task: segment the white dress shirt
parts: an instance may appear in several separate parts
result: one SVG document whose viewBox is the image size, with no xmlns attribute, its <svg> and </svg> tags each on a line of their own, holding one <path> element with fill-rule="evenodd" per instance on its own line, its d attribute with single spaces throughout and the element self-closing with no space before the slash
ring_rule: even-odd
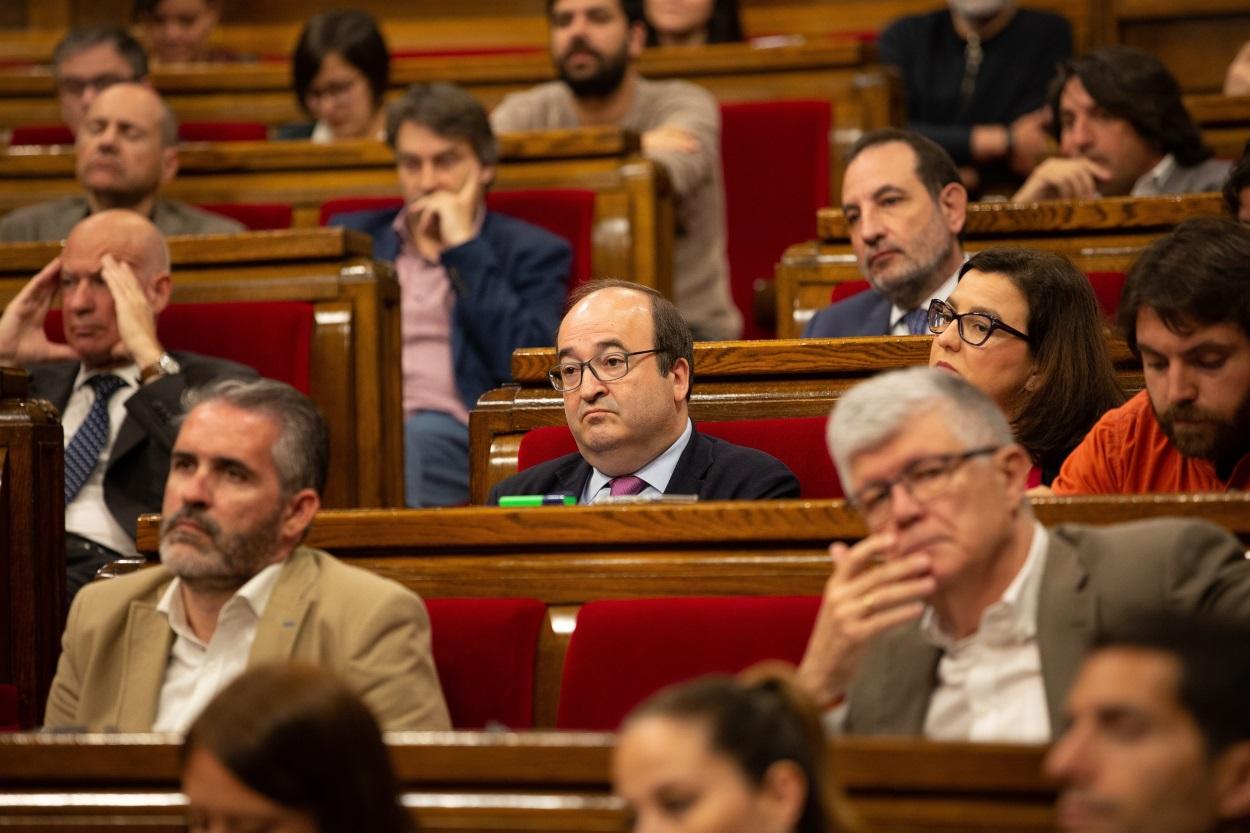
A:
<svg viewBox="0 0 1250 833">
<path fill-rule="evenodd" d="M 1162 185 L 1173 173 L 1177 166 L 1175 158 L 1170 152 L 1162 158 L 1151 170 L 1141 176 L 1135 183 L 1129 196 L 1156 196 L 1163 195 Z"/>
<path fill-rule="evenodd" d="M 1041 579 L 1047 557 L 1048 535 L 1044 527 L 1036 522 L 1025 563 L 999 600 L 984 611 L 976 633 L 956 641 L 943 632 L 932 607 L 925 610 L 920 623 L 921 636 L 944 651 L 938 667 L 938 680 L 925 718 L 924 734 L 929 739 L 978 742 L 1047 743 L 1052 737 L 1037 640 L 1037 616 Z"/>
<path fill-rule="evenodd" d="M 104 495 L 104 475 L 122 423 L 126 416 L 126 402 L 139 388 L 139 367 L 133 362 L 123 366 L 101 371 L 89 371 L 81 365 L 62 416 L 63 440 L 66 448 L 85 420 L 95 399 L 95 391 L 85 382 L 91 377 L 105 373 L 116 374 L 126 383 L 113 394 L 109 402 L 109 431 L 108 440 L 100 455 L 99 461 L 75 497 L 65 508 L 65 530 L 114 550 L 125 556 L 138 557 L 134 540 L 122 527 L 108 510 Z"/>
<path fill-rule="evenodd" d="M 175 636 L 159 697 L 156 717 L 152 729 L 156 732 L 184 732 L 215 694 L 241 674 L 246 668 L 259 621 L 275 586 L 284 562 L 279 562 L 265 567 L 240 588 L 221 608 L 213 635 L 207 645 L 196 637 L 187 620 L 182 598 L 180 578 L 172 581 L 157 606 L 157 611 L 165 615 Z"/>
<path fill-rule="evenodd" d="M 920 308 L 927 309 L 933 299 L 946 300 L 958 285 L 959 273 L 963 265 L 963 260 L 953 274 L 931 294 L 930 298 L 924 301 Z M 912 310 L 892 305 L 890 313 L 890 335 L 907 335 L 911 334 L 904 317 Z"/>
<path fill-rule="evenodd" d="M 688 418 L 684 430 L 677 440 L 658 456 L 633 474 L 643 480 L 648 485 L 638 494 L 642 496 L 656 496 L 664 494 L 675 470 L 677 464 L 692 436 L 693 430 L 692 422 Z M 585 505 L 594 503 L 610 495 L 610 482 L 612 478 L 592 468 L 592 473 L 583 491 L 579 503 Z"/>
</svg>

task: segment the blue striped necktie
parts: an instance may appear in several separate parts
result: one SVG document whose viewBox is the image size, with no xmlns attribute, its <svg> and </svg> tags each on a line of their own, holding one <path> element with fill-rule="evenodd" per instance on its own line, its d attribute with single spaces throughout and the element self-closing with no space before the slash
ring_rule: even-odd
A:
<svg viewBox="0 0 1250 833">
<path fill-rule="evenodd" d="M 114 374 L 100 374 L 85 381 L 94 391 L 95 397 L 86 418 L 67 446 L 65 452 L 65 469 L 64 488 L 65 504 L 69 504 L 85 483 L 98 463 L 101 452 L 107 446 L 110 430 L 110 424 L 108 408 L 109 402 L 114 393 L 126 384 L 123 379 Z"/>
<path fill-rule="evenodd" d="M 915 335 L 928 334 L 928 329 L 927 325 L 928 313 L 928 309 L 915 309 L 905 314 L 904 319 L 910 334 Z"/>
</svg>

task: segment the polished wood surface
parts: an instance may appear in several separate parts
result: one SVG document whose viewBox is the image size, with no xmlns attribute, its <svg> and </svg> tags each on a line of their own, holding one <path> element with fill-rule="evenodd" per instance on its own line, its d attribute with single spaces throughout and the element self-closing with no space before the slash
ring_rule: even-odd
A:
<svg viewBox="0 0 1250 833">
<path fill-rule="evenodd" d="M 861 380 L 884 370 L 927 364 L 932 336 L 910 336 L 845 339 L 823 339 L 696 343 L 694 352 L 695 378 L 689 405 L 692 420 L 706 421 L 827 415 L 841 393 Z M 471 500 L 482 505 L 493 485 L 516 471 L 519 443 L 525 432 L 535 427 L 565 424 L 562 395 L 552 388 L 545 373 L 555 362 L 554 348 L 514 350 L 512 369 L 514 384 L 484 393 L 470 417 Z M 1119 338 L 1108 342 L 1122 385 L 1134 392 L 1142 388 L 1140 365 Z"/>
<path fill-rule="evenodd" d="M 1143 49 L 1159 58 L 1169 69 L 1186 92 L 1218 92 L 1222 87 L 1225 70 L 1250 32 L 1250 2 L 1246 0 L 1186 0 L 1182 4 L 1166 0 L 1105 0 L 1101 4 L 1101 28 L 1105 42 L 1123 44 Z"/>
<path fill-rule="evenodd" d="M 1236 160 L 1241 156 L 1247 140 L 1250 136 L 1250 96 L 1227 96 L 1217 93 L 1188 95 L 1185 99 L 1186 107 L 1201 130 L 1205 140 L 1219 158 Z"/>
<path fill-rule="evenodd" d="M 596 217 L 593 239 L 592 265 L 595 273 L 636 280 L 671 296 L 673 229 L 671 189 L 663 167 L 639 155 L 637 135 L 611 127 L 502 135 L 495 187 L 501 190 L 541 188 L 587 189 L 596 192 Z M 201 143 L 182 147 L 178 175 L 161 193 L 193 203 L 291 203 L 297 227 L 315 227 L 322 202 L 336 196 L 396 196 L 399 190 L 393 154 L 383 142 L 363 141 L 328 145 L 301 141 Z M 72 148 L 18 148 L 0 155 L 0 214 L 48 198 L 79 193 Z"/>
<path fill-rule="evenodd" d="M 424 831 L 626 831 L 628 824 L 623 803 L 611 795 L 609 766 L 614 736 L 600 733 L 392 733 L 387 739 L 406 805 Z M 900 739 L 844 738 L 831 744 L 831 768 L 853 807 L 875 833 L 905 833 L 1012 830 L 1029 833 L 1053 830 L 1054 787 L 1041 777 L 1042 747 L 935 743 Z M 0 826 L 27 829 L 43 826 L 76 833 L 128 827 L 179 831 L 186 802 L 179 792 L 178 746 L 171 737 L 158 735 L 0 736 L 0 771 L 6 774 L 0 790 Z"/>
<path fill-rule="evenodd" d="M 1024 204 L 980 202 L 968 205 L 964 247 L 969 254 L 992 246 L 1030 247 L 1060 252 L 1070 258 L 1083 271 L 1126 271 L 1138 252 L 1154 238 L 1170 230 L 1177 223 L 1189 217 L 1222 215 L 1224 211 L 1220 195 L 1214 193 L 1163 197 L 1131 197 L 1070 201 L 1047 201 Z M 828 304 L 835 284 L 862 278 L 851 246 L 847 224 L 840 208 L 825 208 L 818 215 L 819 240 L 797 244 L 786 250 L 776 270 L 777 330 L 779 338 L 798 338 L 813 314 Z"/>
<path fill-rule="evenodd" d="M 18 691 L 18 718 L 22 726 L 38 725 L 55 669 L 65 617 L 66 592 L 63 479 L 63 438 L 58 414 L 46 401 L 29 399 L 27 373 L 17 368 L 0 368 L 0 635 L 0 683 L 13 684 Z"/>
<path fill-rule="evenodd" d="M 304 301 L 313 304 L 315 316 L 311 360 L 311 396 L 327 417 L 331 433 L 330 475 L 324 498 L 328 507 L 403 506 L 403 472 L 402 401 L 399 362 L 399 288 L 392 267 L 371 261 L 371 241 L 363 234 L 336 229 L 307 229 L 291 231 L 249 233 L 233 236 L 169 237 L 174 279 L 173 303 L 275 300 Z M 7 303 L 34 274 L 61 251 L 56 244 L 12 244 L 0 246 L 0 303 Z"/>
</svg>

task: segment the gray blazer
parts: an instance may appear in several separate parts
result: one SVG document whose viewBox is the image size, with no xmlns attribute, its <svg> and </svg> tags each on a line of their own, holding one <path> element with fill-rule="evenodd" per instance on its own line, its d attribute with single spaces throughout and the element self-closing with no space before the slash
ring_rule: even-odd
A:
<svg viewBox="0 0 1250 833">
<path fill-rule="evenodd" d="M 1185 167 L 1176 165 L 1168 177 L 1157 188 L 1151 187 L 1148 192 L 1143 192 L 1142 196 L 1157 196 L 1220 191 L 1231 167 L 1231 161 L 1212 158 L 1196 165 Z"/>
<path fill-rule="evenodd" d="M 1098 637 L 1142 612 L 1204 613 L 1250 619 L 1250 563 L 1246 559 L 1246 547 L 1226 530 L 1208 522 L 1171 519 L 1157 519 L 1103 527 L 1062 525 L 1049 530 L 1049 545 L 1040 590 L 1037 637 L 1052 734 L 1064 724 L 1065 700 L 1087 649 Z M 847 733 L 921 735 L 935 683 L 941 651 L 922 639 L 916 621 L 887 632 L 873 645 L 848 692 Z"/>
</svg>

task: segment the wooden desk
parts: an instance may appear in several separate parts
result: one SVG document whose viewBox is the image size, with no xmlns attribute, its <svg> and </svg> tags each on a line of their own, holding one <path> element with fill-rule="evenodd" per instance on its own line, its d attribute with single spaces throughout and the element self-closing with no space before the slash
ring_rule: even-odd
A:
<svg viewBox="0 0 1250 833">
<path fill-rule="evenodd" d="M 1136 254 L 1155 237 L 1165 233 L 1182 220 L 1197 216 L 1218 216 L 1224 212 L 1219 194 L 1199 194 L 1183 196 L 1036 202 L 1027 204 L 997 203 L 973 203 L 968 207 L 964 248 L 969 254 L 993 246 L 1031 247 L 1059 252 L 1069 257 L 1083 271 L 1126 271 Z M 776 273 L 778 338 L 797 338 L 812 315 L 828 304 L 835 284 L 862 278 L 849 240 L 849 230 L 840 208 L 824 208 L 818 213 L 818 239 L 790 247 L 783 256 Z"/>
<path fill-rule="evenodd" d="M 932 336 L 695 343 L 695 383 L 688 408 L 694 421 L 706 421 L 827 415 L 842 392 L 865 378 L 887 369 L 927 364 Z M 552 388 L 546 374 L 555 361 L 554 348 L 521 349 L 513 353 L 512 371 L 514 384 L 484 393 L 470 417 L 471 500 L 483 504 L 492 486 L 516 471 L 519 443 L 525 432 L 535 427 L 566 424 L 561 394 Z M 1143 389 L 1140 365 L 1119 338 L 1109 342 L 1120 380 L 1128 391 Z"/>
<path fill-rule="evenodd" d="M 406 806 L 426 833 L 565 831 L 621 833 L 629 828 L 622 803 L 611 795 L 609 764 L 614 736 L 595 733 L 465 733 L 396 733 L 387 737 Z M 986 833 L 1008 830 L 1037 833 L 1053 830 L 1054 787 L 1041 778 L 1041 747 L 944 744 L 892 739 L 846 738 L 831 745 L 832 772 L 873 833 Z M 0 793 L 0 827 L 55 829 L 77 833 L 133 828 L 163 831 L 182 830 L 185 800 L 179 792 L 178 748 L 169 736 L 156 735 L 0 736 L 0 770 L 6 774 Z"/>
<path fill-rule="evenodd" d="M 310 229 L 297 231 L 248 233 L 235 236 L 172 237 L 169 241 L 173 263 L 173 303 L 261 300 L 290 300 L 311 302 L 315 310 L 311 364 L 311 395 L 326 416 L 331 431 L 331 462 L 325 497 L 327 507 L 404 506 L 401 378 L 399 367 L 399 289 L 392 267 L 370 260 L 371 242 L 364 234 L 336 229 Z M 37 270 L 61 252 L 55 244 L 12 244 L 0 247 L 0 303 L 7 303 Z"/>
<path fill-rule="evenodd" d="M 502 190 L 537 188 L 590 188 L 597 193 L 593 261 L 594 273 L 626 278 L 654 287 L 671 297 L 673 220 L 670 184 L 662 167 L 638 154 L 638 136 L 612 128 L 501 135 L 496 187 Z M 315 227 L 321 203 L 335 196 L 396 196 L 399 190 L 393 153 L 380 142 L 363 141 L 328 145 L 305 142 L 236 142 L 187 145 L 181 150 L 178 176 L 161 193 L 194 203 L 283 202 L 294 205 L 296 227 Z M 0 213 L 46 198 L 81 193 L 74 175 L 73 148 L 28 149 L 31 153 L 10 150 L 0 156 Z"/>
</svg>

